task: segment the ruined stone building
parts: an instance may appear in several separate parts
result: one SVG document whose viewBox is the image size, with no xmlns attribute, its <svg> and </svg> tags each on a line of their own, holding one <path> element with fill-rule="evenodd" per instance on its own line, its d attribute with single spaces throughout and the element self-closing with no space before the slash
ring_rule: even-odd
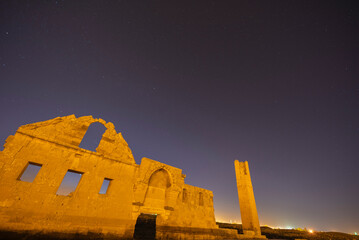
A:
<svg viewBox="0 0 359 240">
<path fill-rule="evenodd" d="M 247 214 L 249 223 L 244 236 L 239 234 L 235 230 L 219 229 L 215 221 L 213 202 L 213 195 L 211 191 L 186 184 L 182 170 L 144 157 L 138 166 L 135 161 L 131 151 L 121 133 L 117 133 L 113 124 L 88 116 L 77 118 L 73 115 L 21 126 L 14 135 L 7 138 L 4 148 L 0 153 L 0 230 L 40 230 L 62 232 L 84 233 L 88 232 L 116 234 L 119 238 L 132 238 L 136 229 L 136 222 L 145 215 L 156 216 L 156 239 L 173 239 L 236 239 L 250 237 L 263 238 L 260 234 L 257 212 L 249 211 L 242 213 L 242 217 Z M 95 122 L 99 122 L 105 126 L 106 130 L 95 152 L 83 149 L 79 146 L 89 126 Z M 59 189 L 66 176 L 72 173 L 80 178 L 75 191 L 65 194 L 59 194 Z M 37 169 L 37 173 L 32 180 L 24 179 L 29 168 Z M 242 200 L 244 209 L 254 209 L 246 199 Z M 252 185 L 247 183 L 238 187 L 250 192 Z M 243 170 L 238 170 L 237 179 L 240 175 Z M 108 189 L 101 190 L 104 185 Z"/>
</svg>

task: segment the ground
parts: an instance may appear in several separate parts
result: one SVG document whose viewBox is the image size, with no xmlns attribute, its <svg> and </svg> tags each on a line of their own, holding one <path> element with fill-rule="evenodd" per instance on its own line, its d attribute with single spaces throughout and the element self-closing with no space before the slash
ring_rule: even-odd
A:
<svg viewBox="0 0 359 240">
<path fill-rule="evenodd" d="M 264 235 L 269 239 L 281 239 L 292 240 L 296 239 L 319 240 L 359 240 L 359 236 L 356 236 L 349 234 L 337 232 L 318 232 L 310 233 L 306 231 L 293 230 L 283 229 L 274 229 L 267 227 L 261 227 L 262 236 Z M 240 234 L 242 230 L 241 224 L 218 223 L 217 224 L 223 228 L 227 228 L 238 229 Z"/>
</svg>

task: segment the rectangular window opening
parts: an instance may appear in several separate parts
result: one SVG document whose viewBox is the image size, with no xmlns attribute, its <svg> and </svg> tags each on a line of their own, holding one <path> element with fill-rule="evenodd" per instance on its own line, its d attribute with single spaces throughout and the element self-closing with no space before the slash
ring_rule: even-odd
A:
<svg viewBox="0 0 359 240">
<path fill-rule="evenodd" d="M 110 183 L 112 180 L 113 179 L 105 178 L 101 187 L 99 194 L 106 194 L 108 190 Z"/>
<path fill-rule="evenodd" d="M 28 163 L 23 171 L 20 175 L 18 179 L 19 180 L 27 182 L 33 182 L 38 173 L 42 166 L 42 164 L 35 163 L 31 162 L 28 162 Z"/>
<path fill-rule="evenodd" d="M 69 195 L 75 191 L 80 181 L 83 174 L 83 173 L 71 170 L 68 170 L 57 192 L 57 195 L 65 195 L 65 196 Z"/>
</svg>

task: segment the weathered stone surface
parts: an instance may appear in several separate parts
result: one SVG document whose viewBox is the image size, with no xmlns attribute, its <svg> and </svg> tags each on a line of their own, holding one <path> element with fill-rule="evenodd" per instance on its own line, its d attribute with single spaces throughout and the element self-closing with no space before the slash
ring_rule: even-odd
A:
<svg viewBox="0 0 359 240">
<path fill-rule="evenodd" d="M 214 239 L 214 235 L 222 239 L 230 237 L 234 239 L 244 238 L 233 230 L 219 229 L 215 222 L 213 203 L 213 193 L 208 190 L 185 184 L 185 177 L 182 170 L 147 158 L 143 158 L 140 165 L 136 164 L 131 151 L 121 134 L 116 132 L 114 125 L 101 119 L 95 119 L 91 116 L 77 118 L 72 115 L 37 123 L 21 126 L 14 135 L 8 137 L 0 156 L 0 230 L 9 231 L 36 231 L 74 233 L 114 234 L 120 238 L 132 238 L 137 218 L 141 214 L 156 214 L 156 224 L 158 228 L 156 235 L 159 239 L 169 238 Z M 95 152 L 83 149 L 78 147 L 88 128 L 93 122 L 99 122 L 105 126 L 106 130 Z M 68 170 L 83 174 L 75 190 L 65 197 L 56 193 Z M 34 165 L 41 168 L 32 182 L 23 181 L 19 179 L 29 164 Z M 105 178 L 111 180 L 106 194 L 98 194 Z M 187 230 L 182 234 L 178 234 L 178 229 Z"/>
<path fill-rule="evenodd" d="M 247 236 L 252 236 L 258 238 L 265 238 L 265 236 L 261 236 L 261 232 L 259 222 L 256 206 L 252 184 L 248 165 L 248 161 L 240 162 L 236 159 L 234 163 L 235 167 L 236 177 L 239 202 L 241 214 L 243 230 L 243 234 Z"/>
</svg>

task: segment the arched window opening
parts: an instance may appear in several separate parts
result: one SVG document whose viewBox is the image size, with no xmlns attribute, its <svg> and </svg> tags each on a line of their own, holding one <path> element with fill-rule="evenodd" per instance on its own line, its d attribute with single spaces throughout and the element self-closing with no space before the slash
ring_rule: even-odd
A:
<svg viewBox="0 0 359 240">
<path fill-rule="evenodd" d="M 86 149 L 92 151 L 96 151 L 96 149 L 98 146 L 102 138 L 102 136 L 106 130 L 106 127 L 102 124 L 98 122 L 95 122 L 90 125 L 88 129 L 79 146 L 81 148 Z"/>
<path fill-rule="evenodd" d="M 204 205 L 203 194 L 201 191 L 199 194 L 199 205 L 202 206 Z"/>
</svg>

